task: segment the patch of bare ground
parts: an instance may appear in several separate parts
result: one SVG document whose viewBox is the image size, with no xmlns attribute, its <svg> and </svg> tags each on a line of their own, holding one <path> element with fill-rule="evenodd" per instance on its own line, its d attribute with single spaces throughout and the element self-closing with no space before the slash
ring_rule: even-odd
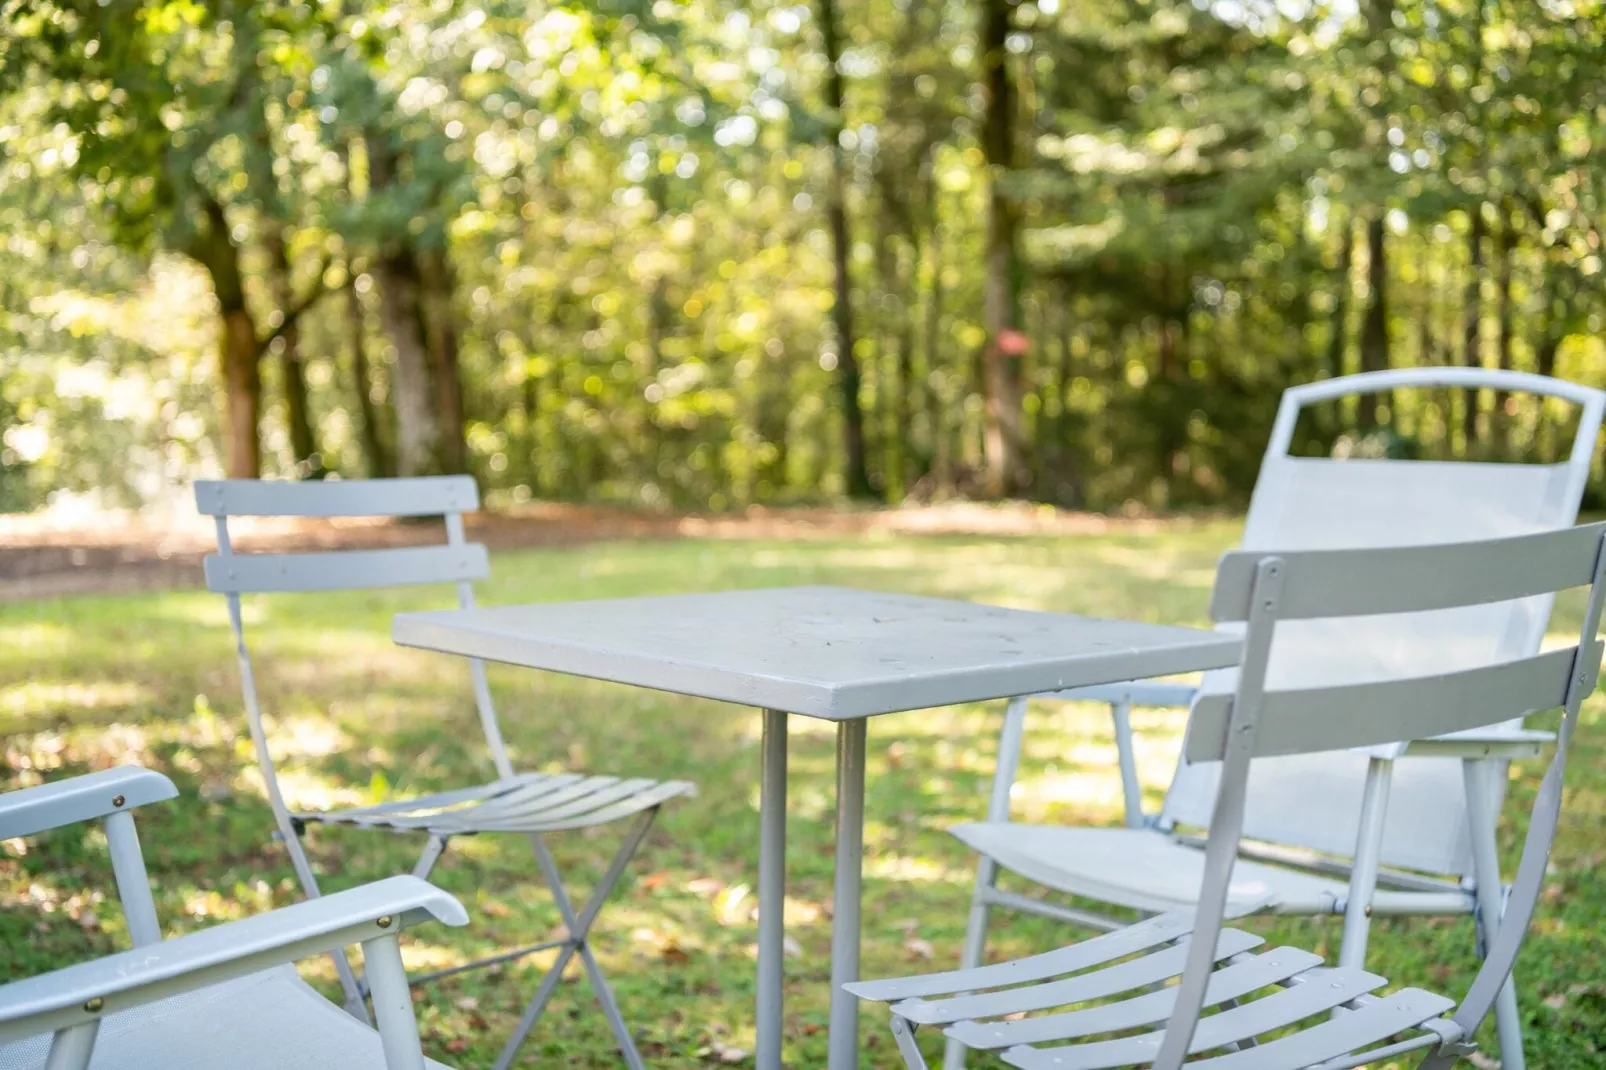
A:
<svg viewBox="0 0 1606 1070">
<path fill-rule="evenodd" d="M 784 540 L 847 537 L 872 534 L 1018 536 L 1152 530 L 1166 521 L 1150 518 L 1118 518 L 1021 503 L 952 502 L 881 509 L 777 508 L 754 507 L 740 513 L 667 515 L 602 506 L 533 503 L 467 517 L 468 536 L 494 549 L 579 544 L 606 540 L 695 538 Z M 0 601 L 199 586 L 202 557 L 215 548 L 209 518 L 158 518 L 109 512 L 90 522 L 61 523 L 46 516 L 0 516 Z M 365 519 L 321 520 L 240 518 L 229 525 L 238 552 L 282 552 L 414 545 L 441 541 L 439 523 Z"/>
</svg>

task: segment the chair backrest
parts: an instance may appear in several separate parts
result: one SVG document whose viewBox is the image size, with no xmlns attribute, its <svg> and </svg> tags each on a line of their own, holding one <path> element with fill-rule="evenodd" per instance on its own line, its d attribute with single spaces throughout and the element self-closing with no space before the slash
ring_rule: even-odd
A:
<svg viewBox="0 0 1606 1070">
<path fill-rule="evenodd" d="M 237 648 L 244 703 L 257 758 L 277 823 L 308 895 L 316 895 L 316 884 L 293 829 L 270 754 L 244 628 L 240 599 L 246 593 L 332 591 L 440 583 L 455 583 L 461 608 L 474 605 L 473 581 L 487 577 L 490 567 L 485 546 L 466 541 L 462 515 L 479 507 L 479 495 L 473 478 L 463 476 L 313 482 L 288 482 L 249 480 L 204 481 L 194 484 L 198 511 L 215 518 L 219 551 L 203 561 L 207 587 L 226 596 Z M 447 539 L 438 545 L 338 551 L 235 554 L 228 526 L 229 518 L 238 516 L 334 518 L 442 516 Z M 481 661 L 469 661 L 481 726 L 499 777 L 513 776 Z"/>
<path fill-rule="evenodd" d="M 1536 906 L 1560 809 L 1566 758 L 1582 701 L 1597 686 L 1603 646 L 1597 636 L 1606 584 L 1606 523 L 1490 541 L 1374 549 L 1228 553 L 1219 567 L 1211 612 L 1216 621 L 1247 624 L 1244 655 L 1233 694 L 1202 696 L 1195 704 L 1184 749 L 1192 760 L 1215 762 L 1221 769 L 1188 961 L 1156 1070 L 1180 1066 L 1205 996 L 1244 824 L 1253 762 L 1293 754 L 1320 754 L 1339 748 L 1380 745 L 1483 727 L 1560 706 L 1565 710 L 1554 757 L 1534 807 L 1521 863 L 1498 935 L 1455 1019 L 1471 1037 L 1510 971 Z M 1282 687 L 1273 680 L 1274 640 L 1297 622 L 1340 619 L 1363 623 L 1388 616 L 1506 603 L 1587 585 L 1592 589 L 1578 643 L 1562 649 L 1469 664 L 1454 650 L 1439 662 L 1381 679 L 1371 672 L 1331 678 L 1322 686 Z"/>
<path fill-rule="evenodd" d="M 1526 374 L 1460 368 L 1424 368 L 1358 375 L 1292 388 L 1284 395 L 1250 507 L 1242 544 L 1244 549 L 1289 551 L 1431 544 L 1534 533 L 1570 526 L 1576 518 L 1606 403 L 1606 393 L 1562 381 Z M 1566 462 L 1555 464 L 1307 458 L 1289 455 L 1298 416 L 1309 405 L 1366 392 L 1445 387 L 1494 389 L 1552 397 L 1579 406 L 1578 430 Z M 1368 674 L 1382 678 L 1434 664 L 1472 665 L 1534 653 L 1543 639 L 1553 596 L 1543 592 L 1526 599 L 1360 619 L 1302 620 L 1282 626 L 1270 672 L 1275 686 L 1313 685 Z M 1276 757 L 1256 763 L 1251 778 L 1244 834 L 1249 838 L 1346 857 L 1355 851 L 1368 760 L 1360 753 Z M 1380 856 L 1385 865 L 1445 875 L 1464 875 L 1471 869 L 1470 832 L 1459 764 L 1448 759 L 1406 758 L 1396 763 Z M 1162 811 L 1163 825 L 1206 826 L 1213 805 L 1219 768 L 1183 758 Z M 1207 675 L 1205 693 L 1231 691 L 1234 671 Z"/>
</svg>

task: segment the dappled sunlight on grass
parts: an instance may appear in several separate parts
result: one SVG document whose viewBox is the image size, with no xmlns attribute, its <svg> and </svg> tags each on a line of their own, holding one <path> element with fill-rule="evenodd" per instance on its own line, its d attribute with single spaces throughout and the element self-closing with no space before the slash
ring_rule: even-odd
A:
<svg viewBox="0 0 1606 1070">
<path fill-rule="evenodd" d="M 902 882 L 944 882 L 950 884 L 972 882 L 975 878 L 974 868 L 944 864 L 934 859 L 883 854 L 879 853 L 866 858 L 864 865 L 865 881 L 882 880 Z"/>
<path fill-rule="evenodd" d="M 72 631 L 63 624 L 38 621 L 27 621 L 0 626 L 0 650 L 8 650 L 12 652 L 25 651 L 33 658 L 53 656 L 64 651 L 72 641 Z"/>
<path fill-rule="evenodd" d="M 232 641 L 221 597 L 192 591 L 0 605 L 0 722 L 4 788 L 136 760 L 173 776 L 182 797 L 137 815 L 160 912 L 173 932 L 294 902 L 298 893 L 284 847 L 276 843 L 246 730 Z M 735 706 L 494 665 L 488 678 L 520 769 L 691 778 L 701 794 L 667 806 L 597 928 L 595 945 L 652 1066 L 706 1066 L 714 1043 L 751 1051 L 760 715 Z M 827 582 L 1108 616 L 1203 623 L 1213 561 L 1238 532 L 1232 521 L 1151 530 L 1002 539 L 950 536 L 612 544 L 499 553 L 480 595 L 489 604 Z M 272 743 L 293 806 L 350 806 L 481 782 L 492 777 L 463 661 L 394 647 L 388 636 L 394 612 L 451 605 L 449 590 L 247 598 L 247 626 Z M 987 702 L 873 719 L 868 740 L 864 973 L 877 976 L 956 964 L 976 862 L 946 829 L 985 817 L 1003 705 Z M 1600 991 L 1606 877 L 1604 701 L 1588 704 L 1538 937 L 1518 969 L 1531 1029 L 1559 1052 L 1606 1034 Z M 823 1065 L 834 858 L 834 723 L 791 717 L 788 856 L 787 1062 Z M 27 950 L 0 960 L 0 979 L 28 974 L 123 946 L 126 936 L 108 867 L 99 835 L 68 830 L 0 848 L 0 946 Z M 561 919 L 518 837 L 457 837 L 432 878 L 469 908 L 470 927 L 419 926 L 403 940 L 409 966 L 441 969 L 552 936 Z M 1012 809 L 1018 820 L 1118 824 L 1123 812 L 1110 718 L 1104 705 L 1033 702 Z M 489 1064 L 551 954 L 422 986 L 417 1008 L 430 1053 L 457 1067 Z M 1382 920 L 1372 941 L 1380 973 L 1458 994 L 1477 966 L 1469 924 Z M 563 982 L 521 1065 L 611 1067 L 618 1062 L 584 980 Z M 327 892 L 412 868 L 426 838 L 312 827 L 305 841 Z M 1183 712 L 1135 709 L 1136 756 L 1150 805 L 1158 804 L 1182 741 Z M 557 864 L 582 899 L 617 847 L 621 827 L 548 837 Z M 1052 922 L 999 912 L 992 957 L 1040 952 L 1081 934 Z M 1287 943 L 1334 951 L 1338 927 L 1291 919 L 1254 919 L 1255 930 Z M 895 1067 L 884 1011 L 866 1011 L 866 1066 Z M 1508 814 L 1531 802 L 1542 768 L 1536 762 L 1514 768 Z M 1571 643 L 1582 603 L 1569 595 L 1559 601 L 1552 634 Z M 332 993 L 328 958 L 303 961 L 302 974 Z M 1500 828 L 1508 869 L 1520 844 L 1521 822 Z M 1544 1070 L 1590 1066 L 1558 1056 Z"/>
<path fill-rule="evenodd" d="M 47 717 L 57 715 L 81 715 L 86 711 L 118 707 L 130 707 L 150 700 L 150 691 L 134 683 L 107 681 L 54 681 L 37 678 L 9 687 L 0 687 L 0 718 Z"/>
</svg>

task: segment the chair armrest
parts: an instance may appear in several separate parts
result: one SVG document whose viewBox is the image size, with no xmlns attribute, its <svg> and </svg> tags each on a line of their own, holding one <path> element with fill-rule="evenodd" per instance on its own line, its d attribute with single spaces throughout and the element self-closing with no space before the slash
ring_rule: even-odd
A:
<svg viewBox="0 0 1606 1070">
<path fill-rule="evenodd" d="M 1180 684 L 1150 681 L 1138 681 L 1126 683 L 1099 685 L 1041 694 L 1032 697 L 1051 700 L 1099 702 L 1112 704 L 1123 703 L 1134 706 L 1174 708 L 1186 708 L 1190 706 L 1199 689 L 1196 685 Z"/>
<path fill-rule="evenodd" d="M 417 877 L 398 876 L 143 947 L 67 967 L 0 987 L 0 1043 L 89 1023 L 110 1014 L 352 944 L 394 935 L 403 926 L 431 919 L 455 926 L 467 925 L 468 917 L 458 900 Z"/>
<path fill-rule="evenodd" d="M 96 819 L 144 805 L 174 798 L 178 793 L 172 782 L 162 774 L 136 766 L 124 766 L 51 782 L 46 784 L 0 794 L 0 840 L 28 836 L 52 829 Z"/>
<path fill-rule="evenodd" d="M 1494 728 L 1459 732 L 1429 739 L 1412 741 L 1405 745 L 1405 755 L 1473 759 L 1495 759 L 1512 760 L 1538 758 L 1555 743 L 1556 737 L 1554 733 L 1539 730 Z"/>
</svg>

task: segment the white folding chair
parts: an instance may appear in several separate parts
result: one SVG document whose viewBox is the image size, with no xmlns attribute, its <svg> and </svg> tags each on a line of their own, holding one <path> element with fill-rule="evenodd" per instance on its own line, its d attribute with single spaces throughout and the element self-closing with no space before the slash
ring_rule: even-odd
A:
<svg viewBox="0 0 1606 1070">
<path fill-rule="evenodd" d="M 1351 376 L 1289 389 L 1282 400 L 1249 511 L 1242 546 L 1252 550 L 1297 550 L 1439 543 L 1554 530 L 1574 523 L 1606 406 L 1603 392 L 1536 375 L 1460 368 L 1422 368 Z M 1469 739 L 1426 741 L 1363 753 L 1295 756 L 1257 762 L 1248 783 L 1244 852 L 1233 883 L 1234 904 L 1289 915 L 1345 915 L 1341 965 L 1362 967 L 1371 914 L 1477 915 L 1482 939 L 1502 908 L 1494 829 L 1508 760 L 1536 756 L 1547 739 L 1514 721 Z M 1196 831 L 1208 826 L 1219 770 L 1182 757 L 1160 814 L 1143 815 L 1129 717 L 1132 706 L 1187 706 L 1197 690 L 1172 683 L 1141 682 L 1038 696 L 1110 703 L 1126 800 L 1126 829 L 1036 827 L 1009 821 L 1010 798 L 1018 767 L 1027 701 L 1017 698 L 1007 709 L 987 821 L 951 830 L 982 856 L 961 964 L 971 968 L 983 962 L 989 909 L 998 905 L 1108 930 L 1123 923 L 1098 912 L 1056 904 L 996 887 L 1001 867 L 1059 892 L 1146 912 L 1192 908 L 1204 857 Z M 1451 387 L 1537 395 L 1578 406 L 1578 429 L 1567 461 L 1550 465 L 1297 457 L 1289 454 L 1300 412 L 1309 406 L 1367 392 Z M 1351 672 L 1398 673 L 1450 656 L 1468 664 L 1537 652 L 1549 617 L 1550 595 L 1519 602 L 1459 608 L 1377 621 L 1301 621 L 1282 630 L 1271 676 L 1280 686 L 1318 682 Z M 1505 1070 L 1522 1070 L 1521 1032 L 1513 988 L 1506 990 L 1497 1012 Z M 1383 886 L 1365 901 L 1354 899 L 1343 884 L 1352 868 L 1380 871 Z M 1205 691 L 1231 690 L 1234 673 L 1207 674 Z M 945 1066 L 962 1067 L 963 1049 L 953 1045 Z"/>
<path fill-rule="evenodd" d="M 177 795 L 167 777 L 138 767 L 121 767 L 0 795 L 0 839 L 34 836 L 47 830 L 102 819 L 116 882 L 134 948 L 0 986 L 0 1070 L 404 1070 L 448 1070 L 422 1054 L 398 940 L 403 927 L 430 919 L 458 927 L 469 919 L 456 899 L 414 876 L 397 877 L 163 941 L 132 817 L 132 809 Z M 302 982 L 291 962 L 361 943 L 379 1028 L 359 1022 Z"/>
<path fill-rule="evenodd" d="M 1016 961 L 920 977 L 844 985 L 862 999 L 891 1003 L 892 1031 L 908 1068 L 925 1070 L 915 1030 L 941 1026 L 952 1043 L 1000 1052 L 1006 1064 L 1031 1070 L 1080 1070 L 1140 1066 L 1176 1070 L 1184 1064 L 1216 1070 L 1345 1070 L 1421 1051 L 1424 1069 L 1444 1070 L 1474 1050 L 1473 1036 L 1506 985 L 1537 904 L 1561 807 L 1566 758 L 1581 704 L 1597 684 L 1603 646 L 1596 637 L 1606 593 L 1606 523 L 1492 541 L 1381 549 L 1229 553 L 1221 561 L 1211 608 L 1216 621 L 1247 624 L 1241 669 L 1231 692 L 1202 695 L 1195 703 L 1184 746 L 1188 759 L 1219 767 L 1206 847 L 1187 910 L 1173 911 L 1059 950 Z M 1237 886 L 1238 851 L 1247 823 L 1252 761 L 1303 754 L 1325 761 L 1340 748 L 1387 748 L 1412 740 L 1497 727 L 1507 720 L 1560 706 L 1564 711 L 1553 758 L 1535 801 L 1515 882 L 1483 963 L 1459 1008 L 1449 999 L 1413 987 L 1378 995 L 1390 982 L 1355 966 L 1324 967 L 1320 957 L 1288 946 L 1263 950 L 1260 937 L 1224 927 L 1224 920 L 1256 908 Z M 1333 618 L 1366 627 L 1386 619 L 1539 597 L 1588 584 L 1591 591 L 1578 644 L 1540 654 L 1467 660 L 1454 650 L 1409 674 L 1332 673 L 1321 686 L 1282 687 L 1273 651 L 1291 630 Z M 1345 890 L 1352 900 L 1371 900 L 1377 872 L 1357 864 Z"/>
<path fill-rule="evenodd" d="M 556 948 L 558 952 L 503 1050 L 496 1067 L 507 1068 L 543 1011 L 570 960 L 578 955 L 627 1066 L 643 1067 L 637 1047 L 590 945 L 590 931 L 600 910 L 665 802 L 696 791 L 690 782 L 577 774 L 516 773 L 506 749 L 481 660 L 468 661 L 473 689 L 495 781 L 407 800 L 332 812 L 291 811 L 283 797 L 269 749 L 244 631 L 240 597 L 245 593 L 348 590 L 435 583 L 455 583 L 460 607 L 474 605 L 473 581 L 489 575 L 485 546 L 465 541 L 462 515 L 478 508 L 478 490 L 470 477 L 426 477 L 311 483 L 244 481 L 197 482 L 194 493 L 201 513 L 215 517 L 219 552 L 204 561 L 208 588 L 225 595 L 237 647 L 246 715 L 276 824 L 307 897 L 319 896 L 317 879 L 299 839 L 309 824 L 318 823 L 426 837 L 414 875 L 427 878 L 454 837 L 509 832 L 526 838 L 566 926 L 562 937 L 412 979 L 418 983 Z M 228 518 L 242 516 L 315 517 L 414 517 L 443 516 L 447 541 L 433 546 L 311 553 L 235 554 L 230 541 Z M 633 818 L 623 843 L 585 905 L 576 910 L 543 839 L 548 833 L 594 827 Z M 364 992 L 339 951 L 335 956 L 349 1011 L 362 1017 Z"/>
</svg>

